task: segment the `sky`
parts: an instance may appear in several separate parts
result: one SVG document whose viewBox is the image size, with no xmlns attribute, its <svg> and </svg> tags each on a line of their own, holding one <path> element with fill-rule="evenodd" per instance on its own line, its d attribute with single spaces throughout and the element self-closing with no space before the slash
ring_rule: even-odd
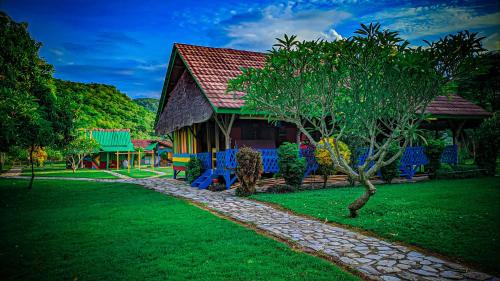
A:
<svg viewBox="0 0 500 281">
<path fill-rule="evenodd" d="M 414 45 L 424 45 L 422 39 L 435 40 L 447 34 L 467 29 L 486 37 L 482 43 L 489 50 L 500 50 L 500 1 L 414 1 L 356 0 L 252 1 L 222 0 L 202 1 L 180 0 L 65 0 L 0 0 L 0 10 L 8 13 L 15 21 L 28 23 L 31 36 L 43 44 L 40 55 L 55 67 L 55 77 L 78 82 L 92 82 L 113 85 L 133 98 L 146 97 L 160 97 L 170 55 L 175 42 L 207 46 L 262 51 L 270 49 L 276 38 L 286 34 L 295 34 L 302 40 L 321 39 L 334 40 L 351 36 L 361 23 L 380 22 L 383 28 L 397 31 Z"/>
</svg>

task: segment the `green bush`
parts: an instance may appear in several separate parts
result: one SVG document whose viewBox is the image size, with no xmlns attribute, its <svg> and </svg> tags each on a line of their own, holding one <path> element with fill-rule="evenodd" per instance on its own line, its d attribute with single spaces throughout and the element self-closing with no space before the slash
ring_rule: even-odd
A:
<svg viewBox="0 0 500 281">
<path fill-rule="evenodd" d="M 191 183 L 195 180 L 201 175 L 202 167 L 201 162 L 198 158 L 194 157 L 191 157 L 186 167 L 186 179 L 188 183 Z"/>
<path fill-rule="evenodd" d="M 280 146 L 278 150 L 278 155 L 279 175 L 284 178 L 286 184 L 292 187 L 297 188 L 301 185 L 304 175 L 306 167 L 306 160 L 299 156 L 299 148 L 297 144 L 295 144 L 286 142 Z"/>
<path fill-rule="evenodd" d="M 464 165 L 450 166 L 449 164 L 442 164 L 440 168 L 436 172 L 436 178 L 441 179 L 456 179 L 469 178 L 481 176 L 485 174 L 484 170 L 480 169 L 476 166 Z"/>
<path fill-rule="evenodd" d="M 445 146 L 444 141 L 440 140 L 433 140 L 431 139 L 427 141 L 427 147 L 426 145 L 425 153 L 428 159 L 429 163 L 426 167 L 427 167 L 430 179 L 431 178 L 435 178 L 436 176 L 436 171 L 440 168 L 441 164 L 441 155 L 443 151 Z"/>
<path fill-rule="evenodd" d="M 477 142 L 476 153 L 476 163 L 481 169 L 485 169 L 488 175 L 495 175 L 497 165 L 496 160 L 500 146 L 500 118 L 498 113 L 495 113 L 492 118 L 485 119 L 477 131 L 478 138 Z"/>
<path fill-rule="evenodd" d="M 271 193 L 288 193 L 296 191 L 296 187 L 295 187 L 288 185 L 284 185 L 280 184 L 282 185 L 274 185 L 267 188 L 266 192 Z"/>
<path fill-rule="evenodd" d="M 391 183 L 393 179 L 399 176 L 400 172 L 399 167 L 400 163 L 400 159 L 396 159 L 396 160 L 388 165 L 385 166 L 380 169 L 382 178 L 386 183 Z M 393 146 L 388 149 L 386 159 L 388 159 L 392 157 L 399 151 L 399 147 L 395 146 Z"/>
<path fill-rule="evenodd" d="M 260 152 L 248 147 L 243 147 L 237 152 L 236 157 L 237 164 L 236 171 L 236 175 L 240 183 L 236 191 L 236 196 L 250 196 L 256 192 L 255 186 L 263 171 L 262 157 Z"/>
</svg>

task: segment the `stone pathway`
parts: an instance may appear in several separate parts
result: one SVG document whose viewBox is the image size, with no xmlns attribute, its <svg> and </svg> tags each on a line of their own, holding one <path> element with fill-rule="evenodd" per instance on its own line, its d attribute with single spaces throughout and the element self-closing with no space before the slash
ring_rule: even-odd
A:
<svg viewBox="0 0 500 281">
<path fill-rule="evenodd" d="M 10 170 L 4 173 L 0 174 L 0 177 L 7 177 L 20 176 L 22 172 L 22 167 L 20 166 L 12 166 Z"/>
<path fill-rule="evenodd" d="M 241 222 L 251 224 L 260 229 L 279 238 L 293 242 L 306 248 L 329 256 L 341 264 L 358 271 L 367 277 L 374 280 L 394 281 L 403 280 L 447 280 L 500 281 L 499 278 L 477 271 L 462 265 L 419 252 L 393 242 L 390 243 L 381 239 L 361 234 L 351 230 L 324 223 L 320 221 L 291 214 L 274 208 L 265 204 L 234 196 L 232 191 L 214 192 L 192 188 L 181 182 L 170 179 L 134 179 L 130 178 L 113 180 L 93 179 L 93 181 L 134 183 L 159 192 L 188 199 L 204 205 L 209 208 Z"/>
<path fill-rule="evenodd" d="M 358 233 L 344 228 L 338 227 L 278 210 L 265 204 L 237 197 L 228 192 L 214 192 L 192 188 L 182 183 L 169 179 L 150 179 L 146 180 L 134 180 L 133 182 L 154 190 L 171 195 L 186 198 L 205 205 L 209 208 L 242 222 L 254 225 L 258 228 L 280 238 L 294 242 L 306 248 L 318 251 L 331 257 L 341 264 L 356 269 L 371 279 L 388 281 L 407 280 L 500 280 L 490 275 L 476 271 L 470 268 L 413 250 L 407 247 Z"/>
<path fill-rule="evenodd" d="M 132 178 L 122 174 L 115 172 L 111 170 L 107 170 L 103 169 L 102 171 L 106 172 L 107 173 L 117 177 L 121 179 L 132 179 Z"/>
</svg>

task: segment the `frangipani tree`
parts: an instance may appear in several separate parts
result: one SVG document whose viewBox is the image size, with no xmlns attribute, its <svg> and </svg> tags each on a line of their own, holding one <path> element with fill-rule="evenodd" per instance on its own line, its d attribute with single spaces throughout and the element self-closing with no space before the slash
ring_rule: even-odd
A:
<svg viewBox="0 0 500 281">
<path fill-rule="evenodd" d="M 257 112 L 266 114 L 270 120 L 292 122 L 316 146 L 321 139 L 334 138 L 333 144 L 325 141 L 324 146 L 328 150 L 335 169 L 360 182 L 365 188 L 365 192 L 349 206 L 350 215 L 355 218 L 360 210 L 377 190 L 370 179 L 380 168 L 391 163 L 400 157 L 419 124 L 425 117 L 425 109 L 436 96 L 444 93 L 445 87 L 450 80 L 445 78 L 437 66 L 436 58 L 433 48 L 410 47 L 408 42 L 401 39 L 396 32 L 381 30 L 379 24 L 371 24 L 356 31 L 356 35 L 348 39 L 330 42 L 318 40 L 298 42 L 295 36 L 285 36 L 269 51 L 265 66 L 261 69 L 244 69 L 243 74 L 229 82 L 228 92 L 244 92 L 245 105 L 248 112 Z M 349 162 L 340 155 L 339 140 L 347 143 L 354 138 L 364 147 L 368 147 L 368 156 L 363 163 Z M 388 154 L 389 147 L 399 147 L 396 154 Z"/>
</svg>

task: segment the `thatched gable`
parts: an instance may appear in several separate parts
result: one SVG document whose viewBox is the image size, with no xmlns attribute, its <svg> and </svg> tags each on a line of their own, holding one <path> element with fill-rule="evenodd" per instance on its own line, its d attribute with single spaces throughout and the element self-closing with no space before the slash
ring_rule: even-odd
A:
<svg viewBox="0 0 500 281">
<path fill-rule="evenodd" d="M 167 134 L 177 129 L 197 123 L 205 122 L 212 116 L 213 110 L 208 100 L 204 95 L 187 70 L 184 71 L 170 94 L 164 109 L 161 114 L 156 125 L 155 130 L 157 134 Z"/>
</svg>

